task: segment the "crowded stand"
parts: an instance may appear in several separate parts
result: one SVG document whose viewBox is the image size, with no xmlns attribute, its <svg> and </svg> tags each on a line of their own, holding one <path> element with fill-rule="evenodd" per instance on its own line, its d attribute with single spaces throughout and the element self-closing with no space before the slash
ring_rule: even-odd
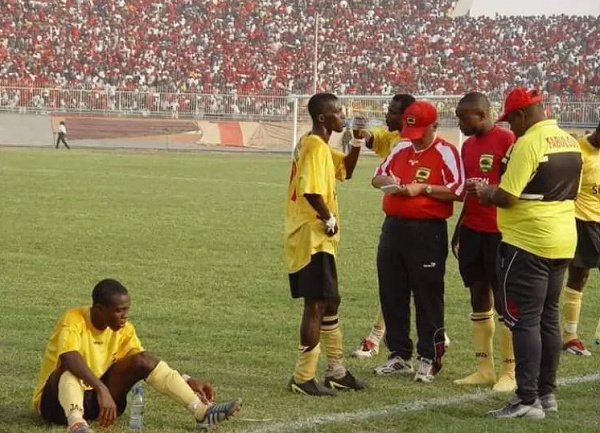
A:
<svg viewBox="0 0 600 433">
<path fill-rule="evenodd" d="M 44 90 L 27 95 L 6 90 L 10 88 L 84 89 L 101 91 L 94 99 L 108 109 L 119 109 L 114 93 L 122 91 L 166 92 L 158 102 L 150 95 L 125 102 L 129 107 L 162 104 L 175 111 L 194 104 L 193 97 L 179 98 L 175 94 L 303 94 L 313 92 L 314 36 L 318 18 L 318 90 L 332 90 L 340 94 L 391 94 L 398 90 L 418 94 L 460 94 L 473 89 L 502 95 L 507 88 L 517 85 L 534 86 L 560 98 L 589 99 L 600 92 L 600 17 L 553 16 L 549 17 L 449 17 L 454 2 L 447 0 L 395 0 L 389 3 L 378 0 L 245 0 L 4 0 L 0 18 L 0 106 L 26 106 L 52 105 L 56 108 L 78 108 L 76 98 Z M 232 110 L 243 110 L 245 105 L 257 102 L 235 97 Z M 203 98 L 204 110 L 209 110 L 216 102 Z"/>
</svg>

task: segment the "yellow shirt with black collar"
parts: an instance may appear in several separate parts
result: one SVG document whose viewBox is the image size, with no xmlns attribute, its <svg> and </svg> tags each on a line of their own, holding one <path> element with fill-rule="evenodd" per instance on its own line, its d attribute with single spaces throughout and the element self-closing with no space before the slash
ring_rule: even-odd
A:
<svg viewBox="0 0 600 433">
<path fill-rule="evenodd" d="M 504 242 L 544 258 L 555 259 L 564 259 L 573 258 L 577 241 L 575 218 L 575 199 L 580 187 L 582 161 L 579 143 L 569 134 L 558 127 L 556 120 L 546 120 L 537 123 L 527 130 L 509 150 L 502 162 L 500 188 L 519 199 L 511 208 L 498 208 L 498 225 Z"/>
</svg>

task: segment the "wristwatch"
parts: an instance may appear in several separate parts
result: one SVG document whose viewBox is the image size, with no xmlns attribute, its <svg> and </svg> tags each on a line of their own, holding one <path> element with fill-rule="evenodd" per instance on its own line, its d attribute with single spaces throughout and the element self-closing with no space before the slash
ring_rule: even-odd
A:
<svg viewBox="0 0 600 433">
<path fill-rule="evenodd" d="M 432 185 L 427 185 L 425 189 L 425 191 L 427 195 L 431 195 L 433 193 L 433 189 Z"/>
</svg>

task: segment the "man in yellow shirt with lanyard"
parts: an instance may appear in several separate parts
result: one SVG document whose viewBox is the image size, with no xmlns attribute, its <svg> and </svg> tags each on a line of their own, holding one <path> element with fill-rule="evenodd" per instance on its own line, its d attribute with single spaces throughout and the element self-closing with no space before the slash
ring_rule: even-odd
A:
<svg viewBox="0 0 600 433">
<path fill-rule="evenodd" d="M 500 308 L 504 314 L 505 322 L 512 330 L 516 367 L 517 394 L 501 409 L 489 412 L 494 418 L 544 418 L 546 412 L 558 411 L 555 395 L 556 375 L 562 346 L 560 332 L 558 305 L 565 272 L 570 261 L 574 256 L 577 239 L 574 202 L 579 190 L 582 162 L 580 149 L 576 140 L 558 127 L 556 120 L 547 120 L 540 94 L 535 90 L 528 90 L 518 87 L 506 97 L 504 112 L 498 120 L 508 122 L 517 139 L 503 160 L 500 184 L 496 187 L 477 184 L 476 192 L 481 204 L 498 206 L 498 224 L 502 237 L 497 254 Z"/>
<path fill-rule="evenodd" d="M 564 350 L 575 355 L 591 356 L 591 354 L 582 343 L 577 334 L 577 328 L 579 320 L 583 290 L 589 277 L 590 269 L 600 269 L 600 124 L 590 136 L 582 136 L 579 141 L 583 158 L 582 181 L 581 190 L 575 202 L 575 212 L 578 238 L 575 256 L 568 269 L 567 284 L 563 293 L 563 315 L 564 319 L 563 336 Z"/>
<path fill-rule="evenodd" d="M 386 116 L 386 123 L 387 129 L 383 128 L 359 129 L 355 124 L 354 136 L 365 140 L 366 147 L 373 150 L 377 155 L 384 159 L 388 156 L 393 148 L 401 141 L 402 119 L 405 110 L 415 101 L 414 97 L 408 94 L 396 94 L 390 102 Z M 379 344 L 385 333 L 385 324 L 380 307 L 370 331 L 362 340 L 352 355 L 358 358 L 371 358 L 379 353 Z"/>
<path fill-rule="evenodd" d="M 94 288 L 92 294 L 93 306 L 75 308 L 67 311 L 56 324 L 45 350 L 33 397 L 34 408 L 43 419 L 53 424 L 68 425 L 68 433 L 93 433 L 87 422 L 95 419 L 100 427 L 112 426 L 125 409 L 129 390 L 140 380 L 144 380 L 155 389 L 183 406 L 195 417 L 198 430 L 208 430 L 230 417 L 241 408 L 241 399 L 235 399 L 227 403 L 212 405 L 214 391 L 210 383 L 194 379 L 186 375 L 182 375 L 143 349 L 132 324 L 127 320 L 131 303 L 127 289 L 116 280 L 107 279 L 99 282 Z"/>
<path fill-rule="evenodd" d="M 320 93 L 311 97 L 307 107 L 313 123 L 311 132 L 302 137 L 294 152 L 286 201 L 284 237 L 285 261 L 289 279 L 292 298 L 304 298 L 304 308 L 300 331 L 300 343 L 295 371 L 288 384 L 288 389 L 296 393 L 314 396 L 334 396 L 337 389 L 364 389 L 365 385 L 354 377 L 343 365 L 342 335 L 338 320 L 339 300 L 336 261 L 339 239 L 339 214 L 336 182 L 351 178 L 364 140 L 352 139 L 350 152 L 346 155 L 331 148 L 328 142 L 333 131 L 343 132 L 345 118 L 342 105 L 335 95 L 328 93 Z M 316 372 L 322 340 L 327 357 L 327 368 L 323 385 L 316 380 Z"/>
</svg>

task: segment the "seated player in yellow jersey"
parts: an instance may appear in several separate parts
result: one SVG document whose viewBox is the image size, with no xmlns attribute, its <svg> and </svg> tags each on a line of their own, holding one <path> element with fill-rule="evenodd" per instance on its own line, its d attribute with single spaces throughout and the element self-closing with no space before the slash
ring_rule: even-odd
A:
<svg viewBox="0 0 600 433">
<path fill-rule="evenodd" d="M 333 131 L 339 132 L 343 130 L 345 117 L 339 100 L 334 94 L 322 93 L 310 97 L 308 108 L 313 124 L 311 132 L 303 137 L 295 150 L 290 176 L 286 201 L 284 239 L 285 260 L 292 299 L 304 298 L 304 307 L 300 331 L 300 344 L 295 371 L 288 384 L 288 389 L 296 393 L 314 396 L 335 396 L 336 390 L 365 389 L 364 384 L 353 376 L 343 365 L 342 335 L 338 320 L 339 298 L 336 263 L 339 238 L 339 215 L 336 180 L 349 179 L 352 175 L 364 140 L 352 140 L 348 155 L 332 149 L 328 142 Z M 316 381 L 316 375 L 321 341 L 324 346 L 327 358 L 327 368 L 323 385 Z"/>
<path fill-rule="evenodd" d="M 68 310 L 57 322 L 46 347 L 32 401 L 36 411 L 45 420 L 53 424 L 68 425 L 68 433 L 93 433 L 87 422 L 95 420 L 100 427 L 107 427 L 114 424 L 125 409 L 129 390 L 140 380 L 145 380 L 149 385 L 187 409 L 195 418 L 199 430 L 207 430 L 230 417 L 241 408 L 241 399 L 235 399 L 227 403 L 213 405 L 214 391 L 209 382 L 201 381 L 179 373 L 143 349 L 133 325 L 128 320 L 131 301 L 127 289 L 117 281 L 105 278 L 95 286 L 92 293 L 92 306 L 81 307 Z"/>
<path fill-rule="evenodd" d="M 589 277 L 590 269 L 600 269 L 600 124 L 590 136 L 582 136 L 579 140 L 583 160 L 581 189 L 575 201 L 575 209 L 578 238 L 575 256 L 568 269 L 567 285 L 562 294 L 563 306 L 562 306 L 564 322 L 563 329 L 563 349 L 568 353 L 585 356 L 591 356 L 590 351 L 586 349 L 577 334 L 577 330 L 581 308 L 582 293 Z"/>
</svg>

